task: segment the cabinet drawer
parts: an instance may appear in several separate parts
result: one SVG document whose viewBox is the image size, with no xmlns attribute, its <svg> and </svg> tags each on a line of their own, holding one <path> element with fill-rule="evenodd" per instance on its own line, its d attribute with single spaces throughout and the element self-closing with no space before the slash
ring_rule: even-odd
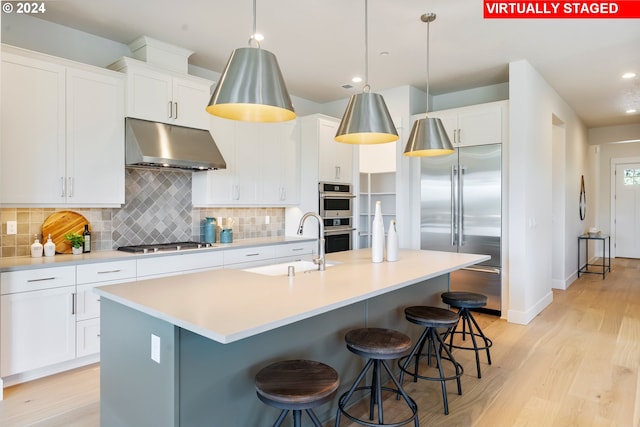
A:
<svg viewBox="0 0 640 427">
<path fill-rule="evenodd" d="M 230 265 L 242 263 L 252 263 L 259 261 L 270 259 L 275 257 L 275 251 L 274 246 L 259 246 L 261 247 L 256 247 L 233 249 L 224 251 L 224 263 L 225 267 Z"/>
<path fill-rule="evenodd" d="M 18 271 L 0 273 L 1 294 L 10 294 L 20 292 L 48 289 L 66 286 L 75 285 L 75 266 L 60 267 L 46 268 Z"/>
<path fill-rule="evenodd" d="M 309 255 L 316 251 L 317 251 L 317 242 L 313 241 L 307 242 L 302 242 L 291 244 L 292 243 L 287 244 L 277 245 L 275 248 L 275 257 L 279 258 L 284 257 L 299 256 Z"/>
<path fill-rule="evenodd" d="M 77 284 L 82 284 L 120 280 L 130 278 L 135 280 L 136 274 L 136 260 L 128 260 L 126 261 L 119 261 L 77 265 Z"/>
<path fill-rule="evenodd" d="M 137 260 L 137 276 L 139 279 L 151 276 L 168 275 L 180 272 L 217 268 L 223 266 L 223 256 L 222 251 L 207 251 L 207 252 L 154 257 L 146 258 Z"/>
</svg>

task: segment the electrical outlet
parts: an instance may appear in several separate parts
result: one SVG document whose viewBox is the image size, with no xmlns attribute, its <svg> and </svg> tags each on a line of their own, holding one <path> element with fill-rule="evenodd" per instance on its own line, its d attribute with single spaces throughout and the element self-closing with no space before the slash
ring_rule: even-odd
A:
<svg viewBox="0 0 640 427">
<path fill-rule="evenodd" d="M 160 346 L 161 344 L 160 337 L 157 336 L 153 334 L 151 336 L 151 359 L 159 364 L 160 362 Z"/>
<path fill-rule="evenodd" d="M 266 225 L 270 224 L 270 216 L 268 215 L 266 216 L 265 217 L 265 224 L 268 224 Z"/>
<path fill-rule="evenodd" d="M 7 235 L 16 235 L 17 233 L 17 221 L 7 221 L 6 226 L 7 229 L 6 232 Z"/>
</svg>

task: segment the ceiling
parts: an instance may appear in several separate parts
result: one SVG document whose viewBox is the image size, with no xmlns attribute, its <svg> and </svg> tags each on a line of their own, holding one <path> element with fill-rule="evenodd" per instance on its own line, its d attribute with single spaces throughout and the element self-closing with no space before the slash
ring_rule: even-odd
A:
<svg viewBox="0 0 640 427">
<path fill-rule="evenodd" d="M 629 19 L 505 19 L 495 20 L 483 19 L 482 0 L 370 0 L 369 5 L 369 82 L 373 92 L 409 84 L 426 90 L 426 25 L 419 19 L 424 12 L 435 12 L 438 18 L 430 26 L 430 94 L 435 95 L 508 81 L 508 62 L 526 59 L 576 112 L 588 127 L 594 127 L 640 123 L 640 22 Z M 354 75 L 365 75 L 364 0 L 270 0 L 257 2 L 257 31 L 265 35 L 262 47 L 276 54 L 290 94 L 320 103 L 343 99 L 361 90 L 362 84 L 351 89 L 344 89 Z M 247 46 L 253 23 L 252 0 L 60 0 L 47 2 L 44 19 L 123 43 L 128 43 L 144 35 L 192 50 L 191 63 L 220 73 L 233 49 Z M 620 75 L 633 70 L 638 76 L 630 80 L 623 80 Z M 639 111 L 634 114 L 624 114 L 631 107 Z"/>
</svg>

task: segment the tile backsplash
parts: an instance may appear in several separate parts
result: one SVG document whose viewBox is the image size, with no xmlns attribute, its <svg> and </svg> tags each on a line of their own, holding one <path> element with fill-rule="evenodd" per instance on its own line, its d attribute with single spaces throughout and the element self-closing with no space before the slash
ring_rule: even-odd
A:
<svg viewBox="0 0 640 427">
<path fill-rule="evenodd" d="M 0 257 L 30 256 L 30 246 L 36 234 L 42 243 L 42 224 L 49 215 L 59 210 L 72 210 L 85 216 L 91 225 L 92 235 L 92 251 L 112 250 L 124 245 L 149 244 L 176 241 L 201 240 L 200 231 L 200 223 L 206 217 L 224 218 L 225 225 L 230 217 L 233 221 L 234 239 L 280 236 L 284 235 L 284 208 L 193 208 L 191 202 L 191 174 L 179 171 L 160 171 L 140 169 L 126 169 L 126 187 L 125 204 L 120 208 L 107 209 L 89 208 L 0 208 L 0 220 L 2 224 L 0 239 Z M 17 235 L 7 235 L 6 221 L 17 221 Z M 269 224 L 265 223 L 268 216 Z"/>
</svg>

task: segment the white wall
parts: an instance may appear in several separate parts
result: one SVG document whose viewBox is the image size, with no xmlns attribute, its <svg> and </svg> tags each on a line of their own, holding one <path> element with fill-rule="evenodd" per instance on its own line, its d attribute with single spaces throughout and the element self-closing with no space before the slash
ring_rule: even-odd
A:
<svg viewBox="0 0 640 427">
<path fill-rule="evenodd" d="M 508 281 L 509 285 L 508 320 L 515 323 L 527 324 L 553 300 L 552 288 L 553 224 L 553 186 L 565 186 L 566 194 L 564 201 L 567 214 L 563 233 L 566 243 L 562 256 L 565 269 L 571 271 L 571 263 L 575 263 L 573 270 L 577 270 L 577 236 L 582 228 L 577 207 L 581 174 L 587 178 L 587 144 L 586 129 L 573 111 L 526 60 L 510 63 L 509 96 L 510 102 L 509 193 L 509 226 Z M 563 123 L 565 134 L 565 182 L 553 182 L 553 131 L 554 121 Z M 576 212 L 575 216 L 570 216 L 572 211 Z"/>
<path fill-rule="evenodd" d="M 502 83 L 500 84 L 492 85 L 454 92 L 433 96 L 430 111 L 435 111 L 485 103 L 509 99 L 509 83 Z"/>
</svg>

